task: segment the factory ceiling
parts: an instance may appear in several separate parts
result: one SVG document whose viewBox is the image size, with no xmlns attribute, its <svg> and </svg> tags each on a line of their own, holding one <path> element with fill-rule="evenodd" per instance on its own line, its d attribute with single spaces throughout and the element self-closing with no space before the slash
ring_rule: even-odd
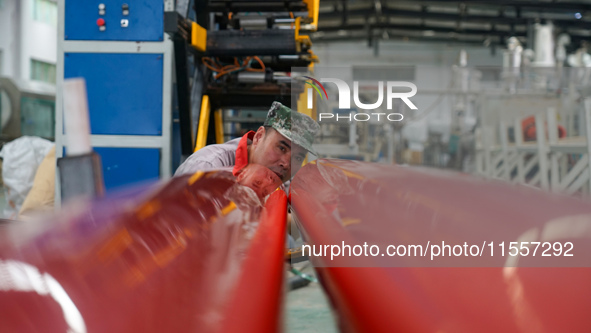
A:
<svg viewBox="0 0 591 333">
<path fill-rule="evenodd" d="M 318 31 L 310 35 L 314 41 L 367 40 L 370 45 L 375 41 L 384 39 L 441 42 L 457 45 L 471 44 L 488 46 L 494 49 L 505 45 L 507 38 L 515 36 L 527 47 L 531 47 L 534 23 L 553 23 L 556 34 L 567 33 L 571 38 L 569 49 L 574 50 L 591 38 L 591 1 L 577 1 L 487 0 L 458 1 L 446 0 L 434 1 L 412 0 L 393 1 L 381 0 L 323 0 L 320 2 Z"/>
</svg>

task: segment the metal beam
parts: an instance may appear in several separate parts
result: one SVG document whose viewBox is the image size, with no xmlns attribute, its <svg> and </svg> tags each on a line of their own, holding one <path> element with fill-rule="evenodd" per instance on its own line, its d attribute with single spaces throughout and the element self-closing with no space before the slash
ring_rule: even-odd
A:
<svg viewBox="0 0 591 333">
<path fill-rule="evenodd" d="M 304 2 L 300 1 L 286 0 L 288 1 L 210 1 L 207 7 L 209 11 L 214 12 L 278 12 L 276 11 L 292 12 L 307 11 L 307 6 Z"/>
<path fill-rule="evenodd" d="M 369 29 L 390 29 L 410 31 L 430 31 L 442 33 L 452 33 L 495 36 L 505 36 L 510 35 L 510 31 L 502 31 L 496 30 L 463 28 L 463 29 L 440 27 L 415 25 L 384 23 L 378 23 L 376 24 L 371 24 Z M 318 31 L 327 32 L 346 30 L 344 31 L 353 30 L 363 30 L 366 26 L 361 24 L 355 25 L 348 24 L 348 25 L 324 27 L 320 27 Z M 526 36 L 526 31 L 522 32 L 517 32 L 511 36 Z"/>
<path fill-rule="evenodd" d="M 418 41 L 438 43 L 445 43 L 455 45 L 478 46 L 483 46 L 483 40 L 467 40 L 459 38 L 460 36 L 446 38 L 440 37 L 413 36 L 398 34 L 389 32 L 390 37 L 389 40 L 414 41 Z M 361 35 L 343 36 L 333 35 L 335 36 L 312 37 L 312 42 L 340 42 L 365 40 L 369 39 L 367 35 Z M 378 36 L 372 36 L 374 44 L 380 37 Z M 490 44 L 497 44 L 500 42 L 493 42 Z"/>
<path fill-rule="evenodd" d="M 212 109 L 225 108 L 258 107 L 265 109 L 274 101 L 278 101 L 285 105 L 290 105 L 292 96 L 301 93 L 304 89 L 291 89 L 291 84 L 276 84 L 264 83 L 266 84 L 255 85 L 247 87 L 222 85 L 215 86 L 211 85 L 207 88 L 205 92 L 210 98 Z"/>
<path fill-rule="evenodd" d="M 321 23 L 318 32 L 345 31 L 361 30 L 365 32 L 369 41 L 373 36 L 372 29 L 396 29 L 410 32 L 417 31 L 429 31 L 429 33 L 450 33 L 455 40 L 457 34 L 469 36 L 481 35 L 483 41 L 493 36 L 504 38 L 511 36 L 528 36 L 528 31 L 531 27 L 539 12 L 526 11 L 524 6 L 533 3 L 529 1 L 519 1 L 513 16 L 506 13 L 507 1 L 468 1 L 460 12 L 456 13 L 430 10 L 430 6 L 434 5 L 453 8 L 461 2 L 455 1 L 444 1 L 444 3 L 429 1 L 382 2 L 381 14 L 389 20 L 384 22 L 369 21 L 367 18 L 375 16 L 375 9 L 373 3 L 364 3 L 360 6 L 349 5 L 346 14 L 348 23 L 355 21 L 360 24 L 341 24 L 344 11 L 320 12 Z M 572 20 L 561 18 L 554 19 L 542 16 L 542 20 L 550 19 L 558 29 L 571 35 L 571 43 L 569 48 L 577 48 L 582 41 L 591 38 L 588 32 L 591 28 L 591 21 L 574 18 L 574 12 Z M 470 9 L 475 6 L 490 5 L 490 10 L 496 10 L 497 15 L 470 14 Z M 542 3 L 547 9 L 564 8 L 577 3 L 572 2 L 566 3 L 560 2 L 561 6 L 555 7 L 555 3 Z M 313 40 L 339 40 L 341 36 L 314 36 Z M 420 5 L 420 9 L 415 10 L 400 7 L 401 4 L 407 4 Z M 479 28 L 462 25 L 465 23 L 480 23 L 485 27 Z M 409 24 L 407 19 L 415 19 L 419 21 Z M 330 4 L 339 3 L 336 1 L 326 1 Z M 486 30 L 486 24 L 492 27 Z M 406 21 L 397 22 L 398 18 Z M 445 39 L 445 35 L 437 37 Z M 531 45 L 524 40 L 526 46 Z M 445 23 L 438 26 L 438 22 Z M 459 13 L 465 11 L 466 15 Z M 515 2 L 510 3 L 515 7 Z M 430 40 L 429 36 L 424 40 Z M 555 9 L 550 12 L 556 13 Z M 576 9 L 582 11 L 581 7 Z M 449 23 L 449 27 L 444 26 Z"/>
<path fill-rule="evenodd" d="M 461 1 L 453 0 L 439 0 L 435 1 L 423 0 L 414 0 L 412 1 L 396 1 L 397 4 L 401 4 L 405 3 L 410 4 L 440 5 L 443 4 L 458 5 L 463 3 L 468 6 L 477 5 L 481 6 L 525 8 L 540 9 L 547 9 L 553 11 L 557 10 L 564 11 L 591 11 L 591 4 L 573 1 L 530 1 L 500 0 L 465 0 Z"/>
<path fill-rule="evenodd" d="M 470 14 L 463 16 L 458 14 L 428 11 L 419 11 L 391 8 L 383 8 L 384 15 L 390 18 L 402 18 L 406 19 L 411 18 L 455 22 L 470 22 L 488 24 L 496 23 L 497 24 L 522 25 L 526 26 L 534 18 L 521 16 L 491 15 Z M 563 19 L 551 19 L 554 25 L 560 28 L 573 27 L 584 29 L 591 29 L 591 21 L 581 20 L 576 20 L 573 15 L 573 20 Z M 356 17 L 363 17 L 373 12 L 373 8 L 348 10 L 347 15 L 349 20 Z M 342 17 L 343 13 L 339 12 L 321 12 L 319 15 L 321 22 L 331 19 L 337 19 Z M 319 26 L 322 30 L 322 25 Z"/>
<path fill-rule="evenodd" d="M 294 30 L 246 30 L 242 31 L 228 30 L 223 30 L 219 31 L 209 31 L 207 34 L 207 42 L 206 55 L 211 56 L 224 56 L 228 55 L 237 56 L 266 55 L 293 55 L 297 54 Z"/>
<path fill-rule="evenodd" d="M 395 1 L 383 2 L 381 6 L 386 7 L 390 4 L 402 5 L 441 6 L 457 7 L 462 4 L 463 4 L 469 7 L 473 6 L 484 7 L 500 7 L 519 8 L 523 9 L 525 8 L 551 11 L 582 12 L 591 10 L 591 4 L 589 3 L 574 1 L 542 1 L 522 0 L 518 1 L 512 0 L 465 0 L 461 1 L 455 0 L 411 0 L 404 0 L 400 1 Z M 323 0 L 323 5 L 340 1 L 338 0 Z M 367 3 L 371 3 L 371 7 L 373 8 L 373 1 L 366 2 Z"/>
</svg>

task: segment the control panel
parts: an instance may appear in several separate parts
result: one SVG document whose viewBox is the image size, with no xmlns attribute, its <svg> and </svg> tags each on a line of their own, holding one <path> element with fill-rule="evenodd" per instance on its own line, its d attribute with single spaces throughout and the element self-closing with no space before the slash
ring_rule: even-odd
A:
<svg viewBox="0 0 591 333">
<path fill-rule="evenodd" d="M 65 0 L 65 40 L 131 41 L 163 41 L 163 26 L 164 4 L 163 0 L 99 0 L 95 1 Z"/>
<path fill-rule="evenodd" d="M 107 194 L 122 186 L 144 182 L 148 180 L 157 180 L 160 176 L 160 168 L 161 150 L 152 148 L 136 148 L 114 147 L 93 147 L 94 152 L 98 154 L 101 158 L 102 170 L 105 187 Z M 67 156 L 67 149 L 63 148 L 62 156 Z"/>
<path fill-rule="evenodd" d="M 87 85 L 91 134 L 108 135 L 162 135 L 162 106 L 163 54 L 119 54 L 97 53 L 65 53 L 64 58 L 65 69 L 64 78 L 84 77 Z"/>
<path fill-rule="evenodd" d="M 169 37 L 164 34 L 164 0 L 60 0 L 64 5 L 59 24 L 61 46 L 59 50 L 62 56 L 58 57 L 63 69 L 63 79 L 74 78 L 84 78 L 86 82 L 90 128 L 94 150 L 102 158 L 102 171 L 107 191 L 123 186 L 171 175 L 171 131 L 172 101 L 170 96 L 173 85 L 173 45 Z M 65 153 L 65 140 L 63 124 L 63 105 L 58 101 L 56 105 L 56 152 Z M 140 47 L 141 43 L 150 47 Z"/>
<path fill-rule="evenodd" d="M 103 176 L 107 193 L 118 187 L 148 180 L 158 179 L 160 175 L 160 163 L 161 153 L 159 149 L 141 148 L 122 148 L 100 147 L 93 147 L 94 151 L 101 156 Z"/>
</svg>

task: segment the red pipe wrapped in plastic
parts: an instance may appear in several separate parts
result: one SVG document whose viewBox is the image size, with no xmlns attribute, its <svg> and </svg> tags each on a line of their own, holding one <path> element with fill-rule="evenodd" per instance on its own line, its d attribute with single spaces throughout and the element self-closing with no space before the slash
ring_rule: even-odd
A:
<svg viewBox="0 0 591 333">
<path fill-rule="evenodd" d="M 535 189 L 479 179 L 471 176 L 437 170 L 328 159 L 321 159 L 302 168 L 291 183 L 291 205 L 308 247 L 308 252 L 333 305 L 339 314 L 340 327 L 347 332 L 588 332 L 591 322 L 588 310 L 591 306 L 591 203 L 579 199 L 547 193 Z"/>
<path fill-rule="evenodd" d="M 175 178 L 163 185 L 153 186 L 139 194 L 125 197 L 114 197 L 91 203 L 77 203 L 52 220 L 5 227 L 0 231 L 0 324 L 2 332 L 225 332 L 239 324 L 242 332 L 277 332 L 281 326 L 280 314 L 283 286 L 286 198 L 284 191 L 276 191 L 269 196 L 264 207 L 255 193 L 236 183 L 231 173 L 220 171 Z"/>
</svg>

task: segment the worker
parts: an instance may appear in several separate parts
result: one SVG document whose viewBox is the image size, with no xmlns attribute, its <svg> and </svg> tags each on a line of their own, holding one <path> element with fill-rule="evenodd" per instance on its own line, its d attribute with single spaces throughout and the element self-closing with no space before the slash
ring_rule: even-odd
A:
<svg viewBox="0 0 591 333">
<path fill-rule="evenodd" d="M 209 145 L 195 152 L 177 169 L 175 176 L 194 173 L 199 170 L 207 170 L 232 167 L 233 174 L 237 176 L 242 169 L 249 164 L 259 164 L 271 170 L 284 183 L 290 180 L 301 166 L 308 152 L 316 155 L 312 147 L 312 143 L 319 126 L 312 118 L 302 113 L 294 111 L 278 102 L 273 102 L 263 126 L 259 127 L 257 131 L 250 131 L 242 137 L 220 144 Z"/>
<path fill-rule="evenodd" d="M 268 193 L 268 186 L 258 190 L 253 186 L 256 182 L 251 175 L 244 179 L 240 175 L 241 171 L 249 165 L 259 165 L 267 168 L 279 178 L 281 183 L 286 183 L 299 170 L 308 152 L 317 155 L 312 148 L 314 137 L 319 128 L 318 123 L 308 116 L 291 109 L 275 101 L 268 112 L 265 122 L 256 132 L 251 131 L 241 137 L 222 144 L 209 145 L 192 154 L 175 172 L 175 176 L 194 173 L 200 170 L 222 169 L 232 166 L 232 172 L 242 184 L 253 189 L 263 202 L 261 195 Z M 255 167 L 252 174 L 255 178 L 260 177 L 267 178 L 261 168 Z M 288 231 L 296 230 L 291 221 L 291 214 L 288 214 Z M 293 247 L 293 237 L 289 234 L 288 241 L 288 247 Z M 249 171 L 243 175 L 250 175 Z"/>
</svg>

